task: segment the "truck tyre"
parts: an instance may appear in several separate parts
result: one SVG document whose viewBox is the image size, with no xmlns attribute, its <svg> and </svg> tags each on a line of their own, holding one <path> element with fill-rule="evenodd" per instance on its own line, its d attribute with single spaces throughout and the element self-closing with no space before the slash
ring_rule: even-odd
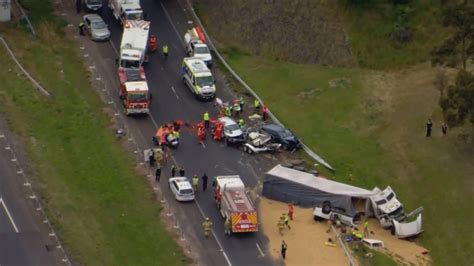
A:
<svg viewBox="0 0 474 266">
<path fill-rule="evenodd" d="M 322 212 L 325 214 L 329 214 L 331 212 L 332 208 L 331 203 L 328 201 L 324 201 L 322 205 Z"/>
</svg>

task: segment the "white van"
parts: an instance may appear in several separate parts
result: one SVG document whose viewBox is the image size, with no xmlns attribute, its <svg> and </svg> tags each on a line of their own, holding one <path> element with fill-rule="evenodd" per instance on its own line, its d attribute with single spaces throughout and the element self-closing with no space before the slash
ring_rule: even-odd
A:
<svg viewBox="0 0 474 266">
<path fill-rule="evenodd" d="M 203 60 L 193 57 L 183 58 L 182 68 L 183 80 L 185 84 L 198 98 L 205 99 L 214 99 L 216 90 L 215 83 L 216 83 L 211 71 Z"/>
</svg>

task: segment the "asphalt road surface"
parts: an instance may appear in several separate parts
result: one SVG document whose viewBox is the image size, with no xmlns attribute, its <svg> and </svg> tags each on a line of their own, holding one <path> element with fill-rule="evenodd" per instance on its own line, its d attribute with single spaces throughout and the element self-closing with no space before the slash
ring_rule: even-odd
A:
<svg viewBox="0 0 474 266">
<path fill-rule="evenodd" d="M 263 178 L 263 173 L 278 163 L 275 157 L 266 155 L 250 156 L 239 150 L 211 140 L 209 136 L 204 145 L 199 144 L 195 135 L 191 130 L 184 129 L 181 134 L 179 148 L 172 150 L 172 158 L 168 159 L 164 167 L 160 186 L 163 192 L 166 202 L 164 211 L 172 213 L 180 227 L 185 233 L 186 240 L 198 254 L 198 264 L 203 265 L 277 265 L 283 262 L 272 260 L 268 250 L 268 240 L 262 232 L 250 234 L 235 234 L 230 237 L 224 235 L 224 221 L 215 206 L 211 182 L 213 176 L 239 174 L 249 189 L 255 188 Z M 151 60 L 145 67 L 149 87 L 153 95 L 151 114 L 146 117 L 124 117 L 128 129 L 141 150 L 152 146 L 151 138 L 159 125 L 181 119 L 193 124 L 200 121 L 206 109 L 214 117 L 218 114 L 213 102 L 205 102 L 197 100 L 183 83 L 181 73 L 181 66 L 185 53 L 182 37 L 193 22 L 185 11 L 185 7 L 176 1 L 142 0 L 141 4 L 147 15 L 147 20 L 151 21 L 150 34 L 157 36 L 159 48 L 166 43 L 170 49 L 167 61 L 158 52 L 151 55 Z M 104 100 L 119 105 L 117 67 L 116 62 L 122 34 L 122 29 L 113 16 L 109 8 L 105 7 L 101 13 L 113 35 L 110 43 L 93 43 L 85 37 L 78 37 L 82 47 L 82 53 L 87 54 L 89 64 L 93 64 L 93 74 L 99 82 L 93 81 L 96 86 L 103 87 Z M 177 203 L 166 186 L 169 175 L 169 169 L 172 162 L 184 167 L 187 176 L 207 174 L 210 178 L 207 191 L 198 191 L 195 203 Z M 227 100 L 235 99 L 235 95 L 228 89 L 220 78 L 223 74 L 213 69 L 217 82 L 217 97 Z M 206 239 L 203 234 L 202 225 L 205 216 L 213 221 L 213 238 Z M 63 4 L 65 11 L 63 15 L 73 23 L 77 23 L 72 2 L 68 1 Z"/>
<path fill-rule="evenodd" d="M 15 160 L 24 161 L 17 146 L 15 145 L 13 137 L 7 131 L 4 121 L 0 119 L 0 265 L 20 265 L 24 266 L 29 265 L 67 265 L 61 261 L 64 257 L 61 250 L 56 248 L 57 245 L 55 239 L 49 236 L 49 231 L 43 222 L 44 218 L 37 210 L 33 200 L 28 197 L 32 195 L 30 189 L 24 185 L 24 180 L 20 174 L 18 174 L 19 169 Z"/>
</svg>

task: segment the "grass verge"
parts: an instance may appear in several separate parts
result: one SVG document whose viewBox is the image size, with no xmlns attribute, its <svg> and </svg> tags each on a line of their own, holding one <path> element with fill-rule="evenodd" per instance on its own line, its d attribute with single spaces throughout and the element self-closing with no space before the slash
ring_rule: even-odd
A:
<svg viewBox="0 0 474 266">
<path fill-rule="evenodd" d="M 382 188 L 388 185 L 394 187 L 408 211 L 421 205 L 425 208 L 423 219 L 426 233 L 418 240 L 430 250 L 436 264 L 443 265 L 450 263 L 465 265 L 474 259 L 468 251 L 472 249 L 473 237 L 468 237 L 471 226 L 463 221 L 472 219 L 473 196 L 472 191 L 473 155 L 466 152 L 462 147 L 456 131 L 452 131 L 450 136 L 443 138 L 437 133 L 433 139 L 425 139 L 423 125 L 428 116 L 437 121 L 441 119 L 437 104 L 437 93 L 433 86 L 434 72 L 427 65 L 394 75 L 387 72 L 332 68 L 278 62 L 234 52 L 226 51 L 226 57 L 235 69 L 261 97 L 282 122 L 295 131 L 311 147 L 336 168 L 336 179 L 371 189 L 375 186 Z"/>
<path fill-rule="evenodd" d="M 104 106 L 96 92 L 92 89 L 86 72 L 72 42 L 65 38 L 56 22 L 45 19 L 35 18 L 36 26 L 40 39 L 31 43 L 29 34 L 17 25 L 2 26 L 3 35 L 14 45 L 14 50 L 24 64 L 44 87 L 55 96 L 51 99 L 47 99 L 32 87 L 28 80 L 20 74 L 2 46 L 0 54 L 0 64 L 4 66 L 0 72 L 0 109 L 14 131 L 24 136 L 33 165 L 35 179 L 41 186 L 41 194 L 54 225 L 75 261 L 87 265 L 182 265 L 186 263 L 186 258 L 160 220 L 160 208 L 144 178 L 136 174 L 133 169 L 135 161 L 112 134 L 110 118 L 103 112 Z M 50 5 L 49 1 L 38 1 L 38 5 Z M 50 31 L 55 27 L 59 31 Z"/>
</svg>

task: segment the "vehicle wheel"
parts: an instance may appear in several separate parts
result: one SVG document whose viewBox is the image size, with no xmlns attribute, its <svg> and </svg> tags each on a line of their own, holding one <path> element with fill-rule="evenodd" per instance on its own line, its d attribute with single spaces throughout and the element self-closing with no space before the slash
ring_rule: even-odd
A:
<svg viewBox="0 0 474 266">
<path fill-rule="evenodd" d="M 320 217 L 315 215 L 313 218 L 314 218 L 314 221 L 320 222 L 324 221 L 324 219 Z"/>
<path fill-rule="evenodd" d="M 330 202 L 328 201 L 324 201 L 322 207 L 322 212 L 325 214 L 329 214 L 331 211 L 332 207 Z"/>
<path fill-rule="evenodd" d="M 395 227 L 393 226 L 391 226 L 390 231 L 392 235 L 395 235 Z"/>
</svg>

